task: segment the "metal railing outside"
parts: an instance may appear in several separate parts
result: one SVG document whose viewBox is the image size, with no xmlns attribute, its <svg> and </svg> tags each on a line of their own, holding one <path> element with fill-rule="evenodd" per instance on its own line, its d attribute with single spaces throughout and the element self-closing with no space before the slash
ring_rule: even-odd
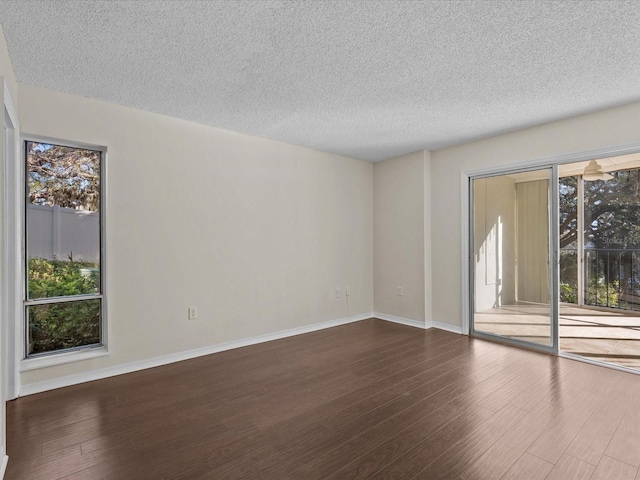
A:
<svg viewBox="0 0 640 480">
<path fill-rule="evenodd" d="M 583 252 L 584 272 L 582 298 L 585 305 L 640 311 L 640 249 L 590 248 L 585 248 Z M 577 303 L 578 297 L 578 250 L 574 248 L 562 248 L 560 256 L 560 268 L 561 300 L 570 303 Z"/>
</svg>

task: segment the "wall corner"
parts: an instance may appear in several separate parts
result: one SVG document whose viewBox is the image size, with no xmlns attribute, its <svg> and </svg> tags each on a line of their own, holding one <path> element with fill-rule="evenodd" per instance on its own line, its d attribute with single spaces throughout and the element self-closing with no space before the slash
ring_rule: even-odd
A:
<svg viewBox="0 0 640 480">
<path fill-rule="evenodd" d="M 431 221 L 432 215 L 431 210 L 432 206 L 431 195 L 431 152 L 427 150 L 423 150 L 423 172 L 424 176 L 423 180 L 424 190 L 423 208 L 424 246 L 424 281 L 425 321 L 427 324 L 433 320 L 432 315 L 432 243 L 431 237 L 432 233 L 432 228 Z"/>
</svg>

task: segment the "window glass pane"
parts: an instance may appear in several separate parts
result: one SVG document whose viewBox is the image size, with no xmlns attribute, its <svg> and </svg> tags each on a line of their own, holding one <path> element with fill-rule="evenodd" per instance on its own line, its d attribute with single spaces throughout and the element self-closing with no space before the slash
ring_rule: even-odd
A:
<svg viewBox="0 0 640 480">
<path fill-rule="evenodd" d="M 577 304 L 578 300 L 578 220 L 578 176 L 559 178 L 559 223 L 560 245 L 560 302 Z"/>
<path fill-rule="evenodd" d="M 26 306 L 26 310 L 28 326 L 28 355 L 50 352 L 82 346 L 100 344 L 100 321 L 101 299 L 96 299 Z"/>
<path fill-rule="evenodd" d="M 589 305 L 635 310 L 640 309 L 640 302 L 638 292 L 638 278 L 637 253 L 640 249 L 640 169 L 610 172 L 611 179 L 584 181 L 584 220 L 585 228 L 584 237 L 585 259 L 585 303 Z"/>
<path fill-rule="evenodd" d="M 91 150 L 26 141 L 27 185 L 26 218 L 28 269 L 28 299 L 100 293 L 100 170 L 101 152 Z"/>
<path fill-rule="evenodd" d="M 499 175 L 473 180 L 473 229 L 474 251 L 473 259 L 474 285 L 474 304 L 473 327 L 475 331 L 503 337 L 538 345 L 552 346 L 552 311 L 550 291 L 551 278 L 550 259 L 550 168 L 540 170 Z"/>
</svg>

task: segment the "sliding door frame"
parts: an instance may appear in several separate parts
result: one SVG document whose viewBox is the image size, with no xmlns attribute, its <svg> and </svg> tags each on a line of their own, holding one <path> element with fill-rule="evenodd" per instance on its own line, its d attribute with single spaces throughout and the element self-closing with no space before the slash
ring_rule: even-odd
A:
<svg viewBox="0 0 640 480">
<path fill-rule="evenodd" d="M 476 337 L 497 341 L 520 347 L 538 350 L 550 353 L 557 354 L 559 341 L 558 335 L 559 295 L 559 270 L 558 266 L 559 250 L 559 234 L 558 217 L 559 213 L 558 192 L 558 164 L 536 167 L 512 168 L 500 168 L 493 172 L 489 172 L 468 176 L 468 218 L 469 222 L 467 226 L 468 232 L 468 285 L 470 308 L 469 316 L 470 334 Z M 507 336 L 476 330 L 474 325 L 475 301 L 475 261 L 473 253 L 475 249 L 474 232 L 474 181 L 499 176 L 523 173 L 534 171 L 549 171 L 549 180 L 547 192 L 547 204 L 549 211 L 548 245 L 549 277 L 549 309 L 550 331 L 549 345 L 521 340 Z"/>
<path fill-rule="evenodd" d="M 554 182 L 557 188 L 557 167 L 563 164 L 583 161 L 596 160 L 608 157 L 631 154 L 640 152 L 640 141 L 637 142 L 566 154 L 532 159 L 524 161 L 491 166 L 461 171 L 461 268 L 462 310 L 461 327 L 462 333 L 468 335 L 472 334 L 473 298 L 474 284 L 473 270 L 472 231 L 473 233 L 471 202 L 473 196 L 471 179 L 498 175 L 500 174 L 556 167 L 555 178 Z M 559 284 L 558 254 L 559 256 L 558 193 L 556 188 L 556 206 L 552 210 L 552 227 L 555 231 L 551 235 L 553 257 L 552 262 L 555 266 L 554 283 Z M 555 328 L 553 332 L 555 348 L 541 350 L 571 358 L 583 359 L 572 355 L 558 352 L 558 326 L 557 322 L 559 303 L 559 292 L 556 287 L 553 292 L 552 301 L 554 305 Z M 501 336 L 485 335 L 492 340 L 505 341 Z M 532 348 L 528 343 L 522 342 L 521 346 Z M 605 364 L 584 359 L 588 363 Z M 508 341 L 516 345 L 518 341 Z M 623 370 L 628 370 L 623 368 L 617 368 Z"/>
</svg>

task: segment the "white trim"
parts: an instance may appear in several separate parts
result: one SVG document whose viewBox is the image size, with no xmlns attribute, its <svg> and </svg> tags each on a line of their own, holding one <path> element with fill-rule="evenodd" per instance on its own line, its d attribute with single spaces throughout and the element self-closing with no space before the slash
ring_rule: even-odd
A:
<svg viewBox="0 0 640 480">
<path fill-rule="evenodd" d="M 281 331 L 248 338 L 213 345 L 187 351 L 180 352 L 95 370 L 22 385 L 21 396 L 29 395 L 55 389 L 124 374 L 168 364 L 233 349 L 307 333 L 368 319 L 374 317 L 374 313 L 366 313 Z"/>
<path fill-rule="evenodd" d="M 550 277 L 549 282 L 549 289 L 551 324 L 551 337 L 552 353 L 557 354 L 559 350 L 559 275 L 559 252 L 560 245 L 559 240 L 560 236 L 559 227 L 559 178 L 558 165 L 551 165 L 551 177 L 548 182 L 549 211 L 549 237 L 548 239 L 550 264 L 549 273 Z"/>
<path fill-rule="evenodd" d="M 576 300 L 579 307 L 584 305 L 584 234 L 581 234 L 577 236 L 577 291 Z M 581 174 L 577 178 L 577 232 L 584 232 L 584 180 Z"/>
<path fill-rule="evenodd" d="M 103 346 L 91 347 L 73 351 L 56 353 L 55 354 L 38 357 L 23 359 L 20 363 L 20 371 L 22 372 L 80 361 L 96 358 L 109 355 L 107 348 Z"/>
<path fill-rule="evenodd" d="M 54 137 L 47 136 L 25 132 L 21 132 L 21 142 L 29 142 L 51 144 L 80 149 L 86 149 L 95 151 L 99 151 L 105 154 L 108 150 L 107 145 L 101 145 L 81 142 Z"/>
<path fill-rule="evenodd" d="M 640 152 L 640 142 L 634 142 L 628 144 L 616 145 L 590 150 L 573 152 L 569 153 L 536 158 L 512 163 L 495 165 L 467 170 L 462 173 L 468 177 L 475 176 L 488 176 L 503 173 L 508 170 L 518 170 L 533 169 L 543 167 L 550 167 L 554 164 L 561 165 L 567 163 L 600 159 L 614 156 L 618 156 Z"/>
<path fill-rule="evenodd" d="M 65 352 L 56 352 L 50 355 L 32 358 L 27 358 L 25 350 L 25 325 L 24 313 L 21 316 L 21 324 L 18 329 L 20 333 L 20 350 L 21 354 L 17 359 L 17 370 L 21 372 L 84 360 L 108 355 L 108 334 L 109 330 L 108 313 L 108 296 L 106 291 L 108 283 L 106 246 L 107 194 L 107 156 L 108 148 L 103 145 L 98 145 L 39 135 L 29 134 L 23 132 L 18 140 L 22 146 L 21 151 L 22 157 L 18 163 L 21 167 L 22 175 L 26 175 L 26 152 L 22 151 L 26 142 L 49 143 L 73 148 L 86 149 L 100 152 L 100 206 L 98 214 L 100 238 L 100 294 L 80 295 L 73 297 L 77 300 L 90 299 L 100 299 L 100 346 L 86 348 Z M 32 300 L 26 299 L 26 293 L 22 291 L 20 311 L 24 312 L 24 306 L 52 303 L 65 301 L 66 297 Z M 22 245 L 23 253 L 21 260 L 22 269 L 26 268 L 26 246 Z M 19 232 L 23 243 L 26 236 L 26 229 L 24 224 Z M 20 218 L 25 218 L 26 206 L 22 206 Z M 25 274 L 24 272 L 21 278 L 24 286 Z M 19 183 L 25 189 L 25 180 Z M 93 212 L 86 215 L 97 214 Z M 21 393 L 17 392 L 16 397 Z"/>
<path fill-rule="evenodd" d="M 423 329 L 427 329 L 434 328 L 458 334 L 463 334 L 462 327 L 443 322 L 433 321 L 422 321 L 395 316 L 377 312 L 374 312 L 374 317 L 383 320 L 391 322 Z"/>
<path fill-rule="evenodd" d="M 463 328 L 460 326 L 442 322 L 434 321 L 432 321 L 432 324 L 433 328 L 434 328 L 458 334 L 464 334 L 463 332 Z"/>
<path fill-rule="evenodd" d="M 20 145 L 20 128 L 17 111 L 6 82 L 2 79 L 3 86 L 2 97 L 3 110 L 2 115 L 3 126 L 5 121 L 4 114 L 6 110 L 10 123 L 10 139 L 11 145 L 7 145 L 4 151 L 0 151 L 3 175 L 3 214 L 5 221 L 2 236 L 4 269 L 2 281 L 3 285 L 3 300 L 5 304 L 2 308 L 2 332 L 4 339 L 2 347 L 4 351 L 2 358 L 4 364 L 2 373 L 3 377 L 4 400 L 15 399 L 18 395 L 20 383 L 19 362 L 22 352 L 21 344 L 22 332 L 22 235 L 22 206 L 23 200 L 21 194 L 22 177 L 20 165 L 21 150 Z M 5 152 L 10 158 L 5 159 Z"/>
<path fill-rule="evenodd" d="M 405 325 L 422 329 L 428 329 L 432 326 L 430 322 L 426 322 L 402 317 L 395 316 L 377 312 L 374 312 L 374 317 L 383 320 L 391 322 Z"/>
<path fill-rule="evenodd" d="M 5 474 L 8 463 L 9 457 L 5 454 L 2 459 L 2 461 L 0 465 L 0 479 L 3 479 Z"/>
</svg>

